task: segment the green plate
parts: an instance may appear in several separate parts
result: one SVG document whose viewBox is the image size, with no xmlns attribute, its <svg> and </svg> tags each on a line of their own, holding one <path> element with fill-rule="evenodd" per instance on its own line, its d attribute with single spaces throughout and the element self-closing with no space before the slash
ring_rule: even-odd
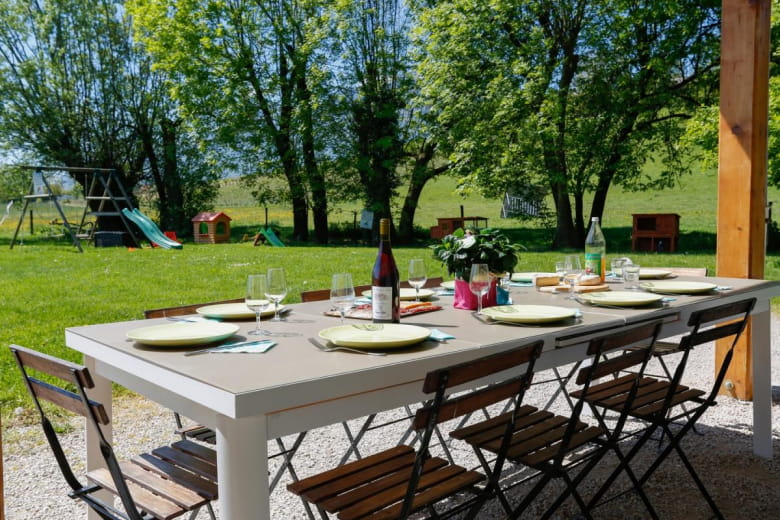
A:
<svg viewBox="0 0 780 520">
<path fill-rule="evenodd" d="M 240 328 L 238 324 L 210 321 L 200 322 L 174 322 L 160 325 L 141 327 L 127 332 L 126 336 L 130 339 L 145 345 L 160 346 L 190 346 L 206 344 L 223 340 L 233 336 Z"/>
<path fill-rule="evenodd" d="M 513 323 L 542 323 L 559 321 L 576 315 L 578 309 L 562 307 L 542 305 L 517 305 L 506 305 L 490 307 L 483 309 L 483 314 L 497 321 L 501 321 Z"/>
<path fill-rule="evenodd" d="M 419 326 L 402 324 L 357 324 L 332 327 L 320 331 L 319 337 L 338 346 L 342 346 L 369 349 L 377 349 L 398 348 L 412 345 L 422 342 L 430 336 L 430 330 Z"/>
<path fill-rule="evenodd" d="M 630 307 L 646 305 L 659 302 L 663 299 L 662 295 L 633 291 L 601 291 L 597 292 L 579 294 L 578 299 L 595 305 L 622 306 Z"/>
<path fill-rule="evenodd" d="M 255 314 L 253 310 L 249 309 L 244 303 L 232 303 L 228 304 L 218 304 L 210 305 L 198 308 L 196 312 L 201 315 L 212 318 L 225 319 L 246 319 L 255 318 Z M 262 311 L 260 316 L 270 316 L 274 314 L 274 308 L 272 303 L 268 309 Z M 284 306 L 280 304 L 279 308 L 281 313 Z"/>
<path fill-rule="evenodd" d="M 639 277 L 641 279 L 663 279 L 668 277 L 672 275 L 672 271 L 658 269 L 646 268 L 640 268 Z"/>
<path fill-rule="evenodd" d="M 400 288 L 400 300 L 405 301 L 416 300 L 416 293 L 414 288 Z M 419 296 L 421 300 L 429 298 L 435 294 L 433 290 L 424 288 L 419 289 Z M 363 297 L 372 297 L 372 290 L 367 290 L 362 292 Z"/>
<path fill-rule="evenodd" d="M 658 293 L 685 294 L 697 294 L 706 293 L 714 289 L 718 286 L 712 283 L 689 281 L 654 281 L 641 283 L 640 287 L 645 290 Z"/>
<path fill-rule="evenodd" d="M 522 272 L 520 273 L 512 273 L 511 278 L 511 282 L 530 283 L 534 282 L 535 277 L 540 276 L 557 276 L 556 273 L 532 272 Z"/>
<path fill-rule="evenodd" d="M 454 280 L 450 280 L 448 281 L 444 281 L 441 283 L 441 287 L 448 290 L 454 290 L 455 288 L 455 282 Z"/>
</svg>

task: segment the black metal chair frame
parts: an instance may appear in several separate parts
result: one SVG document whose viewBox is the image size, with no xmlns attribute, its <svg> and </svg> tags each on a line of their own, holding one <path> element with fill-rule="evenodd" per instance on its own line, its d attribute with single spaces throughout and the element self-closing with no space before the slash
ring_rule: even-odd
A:
<svg viewBox="0 0 780 520">
<path fill-rule="evenodd" d="M 569 496 L 573 496 L 585 518 L 590 518 L 590 507 L 577 490 L 578 486 L 596 466 L 619 442 L 622 429 L 627 419 L 628 405 L 618 417 L 615 427 L 610 430 L 602 426 L 584 429 L 580 417 L 585 401 L 578 398 L 569 416 L 556 416 L 529 406 L 524 413 L 525 421 L 520 421 L 514 431 L 519 443 L 524 442 L 529 431 L 537 427 L 556 429 L 566 426 L 559 443 L 549 445 L 539 444 L 537 454 L 548 449 L 555 452 L 555 456 L 530 465 L 533 474 L 510 484 L 496 493 L 509 518 L 519 518 L 547 485 L 555 478 L 562 479 L 566 488 L 549 507 L 541 518 L 549 518 Z M 578 370 L 576 382 L 586 394 L 592 381 L 611 374 L 628 366 L 639 366 L 634 383 L 626 387 L 627 403 L 633 401 L 641 374 L 652 355 L 653 346 L 661 328 L 661 321 L 653 321 L 618 332 L 608 333 L 592 339 L 587 346 L 587 354 L 591 362 Z M 509 490 L 538 477 L 537 483 L 514 508 L 505 494 Z M 490 462 L 484 451 L 485 444 L 471 443 L 483 467 L 489 467 Z M 514 457 L 511 445 L 506 456 L 508 461 L 517 465 L 527 465 L 522 461 L 523 453 Z M 651 508 L 649 501 L 640 488 L 639 494 L 646 507 Z M 633 482 L 638 481 L 629 467 L 623 469 Z M 621 351 L 621 355 L 607 359 L 606 353 Z M 457 438 L 466 439 L 465 432 L 451 432 Z M 570 470 L 580 467 L 573 479 L 569 474 Z M 480 429 L 480 425 L 470 426 L 473 434 Z M 642 346 L 629 351 L 625 350 L 628 345 Z M 545 421 L 555 422 L 552 426 L 542 426 Z"/>
<path fill-rule="evenodd" d="M 590 500 L 589 507 L 596 507 L 604 495 L 614 482 L 621 470 L 628 468 L 631 461 L 659 428 L 668 439 L 668 443 L 634 485 L 634 489 L 639 490 L 671 453 L 675 451 L 705 500 L 717 518 L 724 518 L 679 443 L 709 408 L 717 404 L 716 399 L 733 357 L 733 351 L 746 327 L 757 299 L 752 298 L 722 305 L 692 313 L 688 322 L 691 331 L 681 339 L 679 347 L 681 358 L 661 402 L 652 414 L 639 413 L 635 410 L 629 410 L 629 415 L 646 422 L 649 426 L 643 430 L 629 452 L 621 456 L 621 462 Z M 701 397 L 705 392 L 685 387 L 681 382 L 691 349 L 698 345 L 729 337 L 733 338 L 719 369 L 714 383 L 707 396 Z M 601 408 L 596 403 L 591 405 L 595 416 L 602 420 L 607 410 Z M 675 414 L 672 409 L 685 403 L 695 405 Z M 680 429 L 673 433 L 671 425 L 681 423 Z"/>
<path fill-rule="evenodd" d="M 535 363 L 542 351 L 543 341 L 538 341 L 514 349 L 434 371 L 428 373 L 423 384 L 423 393 L 435 395 L 415 412 L 412 428 L 421 433 L 418 447 L 400 511 L 391 518 L 406 519 L 411 514 L 420 509 L 415 507 L 415 498 L 423 476 L 425 464 L 431 460 L 430 443 L 438 425 L 474 412 L 488 405 L 510 399 L 519 406 L 533 379 Z M 487 481 L 482 489 L 474 489 L 476 495 L 469 500 L 463 501 L 444 512 L 433 510 L 433 503 L 424 506 L 431 518 L 447 518 L 467 511 L 465 518 L 474 519 L 488 499 L 500 493 L 499 481 L 511 438 L 512 430 L 510 421 L 505 429 L 501 447 L 492 465 L 486 470 Z M 500 372 L 507 372 L 506 379 L 495 384 L 470 391 L 463 391 L 450 396 L 452 389 Z M 301 482 L 288 485 L 288 489 L 305 499 L 309 483 L 304 478 Z M 369 459 L 362 459 L 346 465 L 358 468 Z M 329 518 L 327 512 L 318 506 L 323 519 Z M 525 370 L 520 374 L 514 369 L 525 364 Z M 329 484 L 327 480 L 319 480 L 317 485 Z M 309 477 L 316 481 L 325 474 Z M 517 407 L 510 412 L 513 418 Z"/>
<path fill-rule="evenodd" d="M 94 387 L 94 383 L 87 368 L 16 345 L 11 345 L 11 350 L 16 360 L 39 415 L 44 433 L 52 450 L 61 472 L 71 489 L 69 497 L 81 500 L 105 520 L 151 520 L 152 516 L 137 507 L 129 489 L 124 475 L 110 443 L 106 438 L 100 426 L 108 424 L 109 419 L 102 404 L 88 398 L 85 390 Z M 84 416 L 90 428 L 94 429 L 98 437 L 100 452 L 110 475 L 114 489 L 113 493 L 118 496 L 125 511 L 121 511 L 93 494 L 104 489 L 101 485 L 93 484 L 85 485 L 81 483 L 74 473 L 54 427 L 43 409 L 40 399 L 44 399 L 67 410 Z M 27 366 L 41 370 L 75 387 L 78 393 L 75 393 L 32 376 L 28 373 Z M 53 362 L 57 364 L 58 372 L 45 370 L 42 366 L 40 359 L 45 363 Z M 205 502 L 212 520 L 216 519 L 210 502 Z M 194 519 L 200 508 L 192 510 L 190 518 Z"/>
</svg>

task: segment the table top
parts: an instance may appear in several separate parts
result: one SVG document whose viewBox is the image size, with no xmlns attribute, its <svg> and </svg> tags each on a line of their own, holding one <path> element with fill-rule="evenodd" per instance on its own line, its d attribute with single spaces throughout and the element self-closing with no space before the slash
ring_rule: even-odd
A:
<svg viewBox="0 0 780 520">
<path fill-rule="evenodd" d="M 406 317 L 401 322 L 439 329 L 456 337 L 444 343 L 429 340 L 413 347 L 393 350 L 383 357 L 342 352 L 322 353 L 308 342 L 324 328 L 339 325 L 339 319 L 322 314 L 331 307 L 328 301 L 292 305 L 286 323 L 263 321 L 265 328 L 297 333 L 301 336 L 272 338 L 279 344 L 266 354 L 211 354 L 183 356 L 194 347 L 146 347 L 126 338 L 127 331 L 143 326 L 166 323 L 166 319 L 142 320 L 73 327 L 66 330 L 66 341 L 69 346 L 108 366 L 117 367 L 142 379 L 183 395 L 196 394 L 208 395 L 208 406 L 227 416 L 238 417 L 263 411 L 268 412 L 343 396 L 345 391 L 358 393 L 386 385 L 400 385 L 422 380 L 428 370 L 471 359 L 538 338 L 545 339 L 545 351 L 580 343 L 598 332 L 645 320 L 661 318 L 668 322 L 679 321 L 682 312 L 696 304 L 721 299 L 730 295 L 744 295 L 765 292 L 766 298 L 780 293 L 780 283 L 760 280 L 706 278 L 713 283 L 732 288 L 727 291 L 695 296 L 677 296 L 664 307 L 645 309 L 628 308 L 620 309 L 587 306 L 561 295 L 542 294 L 531 288 L 512 288 L 512 299 L 519 304 L 541 304 L 580 308 L 582 320 L 531 326 L 519 326 L 483 323 L 472 311 L 453 309 L 451 303 L 452 297 L 438 297 L 443 310 Z M 240 326 L 236 339 L 253 338 L 246 333 L 254 327 L 254 320 L 234 322 Z M 697 278 L 680 276 L 680 280 Z M 357 320 L 350 323 L 367 323 Z"/>
</svg>

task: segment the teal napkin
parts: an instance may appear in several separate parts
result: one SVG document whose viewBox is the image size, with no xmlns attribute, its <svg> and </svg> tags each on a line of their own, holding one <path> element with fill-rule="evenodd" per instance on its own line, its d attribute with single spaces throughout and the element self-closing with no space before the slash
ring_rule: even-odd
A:
<svg viewBox="0 0 780 520">
<path fill-rule="evenodd" d="M 454 339 L 455 337 L 449 334 L 443 332 L 437 329 L 431 329 L 430 332 L 429 339 L 436 341 L 443 342 L 447 341 L 449 339 Z"/>
</svg>

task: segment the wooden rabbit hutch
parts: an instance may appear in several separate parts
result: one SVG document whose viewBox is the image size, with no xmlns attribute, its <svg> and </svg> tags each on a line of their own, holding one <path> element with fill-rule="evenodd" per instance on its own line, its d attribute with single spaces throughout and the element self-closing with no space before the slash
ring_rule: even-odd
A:
<svg viewBox="0 0 780 520">
<path fill-rule="evenodd" d="M 679 231 L 679 214 L 633 214 L 632 245 L 632 251 L 663 252 L 676 252 L 678 247 Z"/>
<path fill-rule="evenodd" d="M 230 222 L 232 219 L 223 212 L 202 212 L 192 218 L 193 228 L 193 234 L 195 243 L 226 243 L 230 241 Z"/>
</svg>

